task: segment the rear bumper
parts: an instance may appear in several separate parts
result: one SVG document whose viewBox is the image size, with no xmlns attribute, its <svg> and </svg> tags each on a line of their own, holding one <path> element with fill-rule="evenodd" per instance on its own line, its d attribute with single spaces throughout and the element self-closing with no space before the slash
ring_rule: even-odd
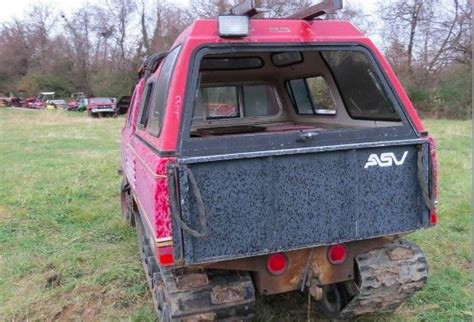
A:
<svg viewBox="0 0 474 322">
<path fill-rule="evenodd" d="M 313 278 L 317 277 L 321 285 L 326 285 L 355 279 L 354 264 L 354 259 L 358 255 L 374 249 L 380 248 L 385 244 L 399 237 L 398 236 L 378 238 L 347 243 L 346 245 L 348 252 L 346 260 L 341 265 L 334 265 L 329 262 L 327 258 L 328 247 L 326 246 L 305 249 L 287 252 L 285 254 L 288 259 L 288 267 L 281 275 L 271 275 L 266 268 L 268 255 L 232 260 L 203 265 L 204 268 L 246 271 L 250 271 L 253 276 L 254 284 L 258 293 L 267 295 L 293 291 L 301 289 L 305 273 L 311 274 Z"/>
</svg>

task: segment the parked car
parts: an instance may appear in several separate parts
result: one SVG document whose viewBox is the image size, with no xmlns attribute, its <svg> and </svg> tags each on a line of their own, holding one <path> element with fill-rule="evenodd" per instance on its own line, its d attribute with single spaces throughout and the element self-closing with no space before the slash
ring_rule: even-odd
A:
<svg viewBox="0 0 474 322">
<path fill-rule="evenodd" d="M 56 109 L 58 108 L 65 109 L 67 108 L 67 104 L 65 100 L 61 99 L 55 99 L 49 101 L 46 106 L 47 109 Z"/>
<path fill-rule="evenodd" d="M 92 117 L 109 116 L 115 116 L 116 114 L 116 107 L 114 102 L 112 98 L 100 97 L 95 97 L 93 98 L 89 98 L 87 104 L 87 109 L 88 115 Z"/>
<path fill-rule="evenodd" d="M 4 107 L 8 106 L 8 104 L 9 98 L 5 96 L 1 95 L 0 96 L 0 107 Z"/>
<path fill-rule="evenodd" d="M 340 7 L 340 1 L 324 1 L 285 19 L 251 19 L 258 11 L 250 0 L 232 8 L 230 14 L 213 19 L 197 20 L 180 36 L 167 52 L 150 56 L 142 66 L 121 136 L 121 198 L 122 214 L 127 223 L 136 226 L 140 253 L 159 321 L 250 320 L 254 314 L 256 293 L 262 296 L 291 292 L 305 292 L 308 296 L 308 309 L 316 307 L 330 319 L 349 320 L 364 314 L 392 312 L 426 284 L 428 276 L 427 261 L 421 249 L 413 242 L 404 239 L 409 232 L 436 226 L 437 171 L 434 140 L 427 132 L 391 67 L 372 41 L 349 22 L 317 18 Z"/>
<path fill-rule="evenodd" d="M 7 101 L 7 106 L 12 107 L 22 107 L 23 105 L 23 101 L 20 97 L 14 96 L 10 97 L 9 97 Z"/>
<path fill-rule="evenodd" d="M 37 99 L 32 103 L 31 104 L 31 108 L 36 109 L 42 109 L 46 107 L 46 103 L 43 101 L 39 99 Z"/>
<path fill-rule="evenodd" d="M 86 110 L 87 108 L 87 100 L 86 98 L 82 98 L 76 101 L 77 100 L 74 100 L 70 101 L 67 105 L 67 110 L 70 111 L 77 111 L 81 112 Z"/>
<path fill-rule="evenodd" d="M 36 100 L 36 96 L 29 96 L 31 97 L 26 97 L 24 101 L 23 106 L 29 108 L 33 108 L 33 104 L 34 104 Z"/>
<path fill-rule="evenodd" d="M 131 97 L 129 96 L 122 96 L 116 105 L 117 114 L 120 115 L 127 114 L 130 105 L 130 101 Z"/>
</svg>

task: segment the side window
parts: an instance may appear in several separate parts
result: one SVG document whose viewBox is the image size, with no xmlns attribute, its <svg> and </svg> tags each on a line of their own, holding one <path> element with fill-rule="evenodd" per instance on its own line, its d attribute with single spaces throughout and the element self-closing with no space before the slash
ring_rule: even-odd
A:
<svg viewBox="0 0 474 322">
<path fill-rule="evenodd" d="M 297 114 L 304 115 L 336 115 L 336 106 L 333 97 L 323 76 L 317 76 L 303 79 L 297 79 L 291 80 L 287 83 Z"/>
<path fill-rule="evenodd" d="M 161 129 L 162 118 L 164 113 L 164 108 L 167 101 L 170 84 L 174 68 L 179 52 L 180 46 L 178 46 L 169 53 L 166 57 L 161 68 L 157 81 L 155 91 L 156 91 L 153 109 L 150 112 L 150 118 L 147 129 L 149 133 L 155 136 L 159 136 Z"/>
<path fill-rule="evenodd" d="M 142 128 L 146 126 L 148 122 L 148 118 L 149 114 L 151 100 L 153 92 L 154 87 L 154 83 L 152 82 L 146 85 L 144 96 L 143 94 L 140 108 L 139 121 L 138 126 Z"/>
<path fill-rule="evenodd" d="M 132 97 L 130 101 L 127 113 L 127 122 L 126 120 L 127 127 L 130 127 L 131 125 L 134 111 L 133 111 L 135 103 L 137 92 L 137 90 L 134 90 Z"/>
</svg>

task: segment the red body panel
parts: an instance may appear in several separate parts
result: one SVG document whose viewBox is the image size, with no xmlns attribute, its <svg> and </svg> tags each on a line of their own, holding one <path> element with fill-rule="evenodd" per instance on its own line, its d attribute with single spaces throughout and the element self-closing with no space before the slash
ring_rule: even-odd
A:
<svg viewBox="0 0 474 322">
<path fill-rule="evenodd" d="M 160 137 L 154 137 L 144 130 L 135 128 L 140 101 L 144 87 L 143 79 L 137 84 L 132 99 L 126 124 L 122 133 L 122 167 L 135 195 L 140 210 L 145 220 L 144 225 L 149 227 L 157 241 L 171 239 L 171 229 L 168 199 L 168 187 L 166 181 L 166 164 L 173 159 L 166 157 L 160 157 L 155 151 L 171 152 L 176 150 L 190 63 L 197 48 L 207 44 L 230 43 L 288 44 L 316 44 L 320 43 L 329 44 L 359 44 L 365 46 L 374 54 L 385 74 L 398 96 L 416 130 L 420 132 L 424 130 L 418 115 L 401 84 L 386 60 L 374 44 L 349 22 L 318 20 L 311 21 L 291 20 L 260 20 L 256 19 L 250 21 L 250 35 L 244 38 L 234 39 L 225 39 L 218 36 L 217 20 L 197 20 L 184 32 L 178 38 L 173 46 L 182 46 L 171 80 Z M 160 72 L 159 68 L 151 77 L 156 78 Z"/>
</svg>

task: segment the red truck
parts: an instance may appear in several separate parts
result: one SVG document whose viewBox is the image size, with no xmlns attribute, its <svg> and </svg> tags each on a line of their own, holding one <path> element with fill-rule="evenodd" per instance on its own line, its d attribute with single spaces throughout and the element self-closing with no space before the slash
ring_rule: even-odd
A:
<svg viewBox="0 0 474 322">
<path fill-rule="evenodd" d="M 434 140 L 424 128 L 404 89 L 384 57 L 371 41 L 349 22 L 316 19 L 342 6 L 341 1 L 325 1 L 285 19 L 251 19 L 258 11 L 250 0 L 232 8 L 229 15 L 196 21 L 179 36 L 169 51 L 148 57 L 141 68 L 122 133 L 121 143 L 123 179 L 121 189 L 122 214 L 129 224 L 136 225 L 142 260 L 159 321 L 251 319 L 255 310 L 255 297 L 297 291 L 307 293 L 321 312 L 332 318 L 350 318 L 364 314 L 392 312 L 426 283 L 428 272 L 426 259 L 419 246 L 402 238 L 408 233 L 437 224 L 436 204 L 437 174 Z"/>
<path fill-rule="evenodd" d="M 116 109 L 116 105 L 113 99 L 104 97 L 94 97 L 88 99 L 87 104 L 87 112 L 90 117 L 111 116 L 115 116 L 117 113 Z"/>
</svg>

